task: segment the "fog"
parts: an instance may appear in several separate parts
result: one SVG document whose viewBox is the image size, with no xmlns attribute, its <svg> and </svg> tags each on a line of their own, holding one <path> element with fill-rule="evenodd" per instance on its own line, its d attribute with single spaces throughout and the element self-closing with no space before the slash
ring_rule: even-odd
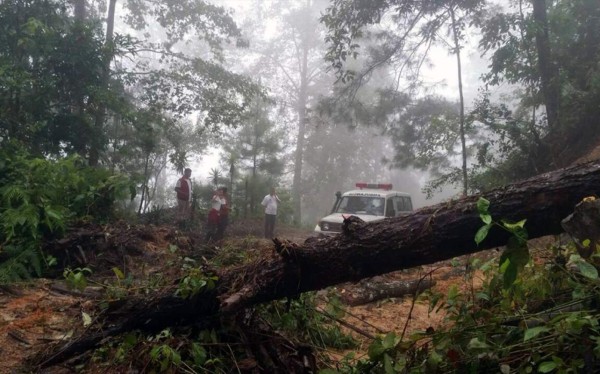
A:
<svg viewBox="0 0 600 374">
<path fill-rule="evenodd" d="M 392 183 L 395 190 L 411 193 L 414 208 L 419 208 L 452 198 L 459 193 L 454 185 L 446 185 L 427 198 L 423 189 L 432 176 L 428 171 L 411 168 L 399 168 L 383 161 L 394 159 L 394 148 L 385 132 L 385 121 L 371 121 L 367 118 L 356 119 L 356 114 L 323 114 L 320 108 L 326 98 L 339 98 L 339 83 L 329 65 L 324 59 L 327 47 L 324 38 L 326 31 L 319 19 L 328 5 L 328 1 L 310 1 L 303 3 L 292 1 L 231 1 L 218 2 L 230 10 L 248 45 L 245 49 L 226 44 L 224 64 L 229 69 L 250 78 L 265 88 L 270 100 L 264 119 L 272 129 L 267 130 L 278 134 L 279 151 L 274 155 L 283 163 L 283 170 L 275 173 L 265 167 L 254 168 L 236 152 L 236 178 L 240 181 L 258 170 L 262 183 L 276 185 L 278 189 L 294 194 L 294 183 L 301 196 L 302 223 L 310 226 L 329 210 L 335 199 L 334 192 L 351 190 L 357 182 L 380 183 Z M 240 123 L 235 130 L 227 129 L 211 134 L 205 147 L 192 146 L 188 155 L 188 164 L 193 170 L 193 180 L 197 184 L 210 186 L 215 180 L 211 174 L 218 170 L 224 182 L 228 180 L 232 151 L 223 149 L 222 141 L 226 137 L 230 143 L 244 127 L 254 126 L 257 120 L 249 117 L 246 123 Z M 457 96 L 456 60 L 443 45 L 433 45 L 429 54 L 428 62 L 422 69 L 421 85 L 428 95 L 439 95 L 456 102 Z M 479 56 L 473 46 L 466 46 L 464 53 L 464 85 L 468 103 L 477 95 L 478 79 L 486 64 Z M 172 166 L 165 169 L 161 176 L 148 182 L 158 184 L 154 203 L 148 205 L 171 205 L 175 203 L 171 190 L 178 176 Z M 379 90 L 388 87 L 393 71 L 383 69 L 374 75 L 368 84 L 356 93 L 357 98 L 363 97 L 362 103 L 350 103 L 347 105 L 363 105 Z M 169 50 L 205 54 L 205 50 L 200 44 L 172 45 Z M 165 30 L 157 24 L 152 24 L 144 31 L 135 32 L 139 35 L 150 32 L 158 43 L 165 38 Z M 152 64 L 160 64 L 160 56 L 151 53 L 139 56 L 148 60 Z M 196 111 L 188 116 L 191 123 L 201 120 L 204 114 Z M 259 157 L 269 158 L 263 149 L 254 149 Z M 117 22 L 122 31 L 133 32 L 122 22 Z M 269 189 L 264 185 L 263 190 L 253 192 L 259 196 Z M 304 140 L 298 156 L 299 135 Z M 306 107 L 304 114 L 298 109 L 299 105 Z M 299 130 L 299 121 L 304 121 L 304 127 Z M 378 117 L 378 113 L 371 113 L 370 117 Z M 300 169 L 297 156 L 302 160 Z"/>
</svg>

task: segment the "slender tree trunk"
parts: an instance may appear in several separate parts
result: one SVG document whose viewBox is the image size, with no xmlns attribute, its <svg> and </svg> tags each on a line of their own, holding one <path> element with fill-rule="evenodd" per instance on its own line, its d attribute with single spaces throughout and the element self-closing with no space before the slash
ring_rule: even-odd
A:
<svg viewBox="0 0 600 374">
<path fill-rule="evenodd" d="M 243 217 L 246 218 L 247 218 L 248 214 L 248 191 L 249 187 L 248 184 L 248 180 L 247 175 L 244 179 L 244 198 Z"/>
<path fill-rule="evenodd" d="M 149 153 L 148 153 L 145 160 L 144 173 L 144 180 L 142 184 L 142 192 L 139 206 L 138 210 L 138 214 L 139 216 L 142 212 L 143 203 L 146 195 L 148 176 L 149 155 Z"/>
<path fill-rule="evenodd" d="M 76 20 L 83 22 L 86 18 L 86 0 L 74 0 L 74 15 Z"/>
<path fill-rule="evenodd" d="M 252 182 L 250 198 L 250 209 L 252 214 L 257 214 L 256 207 L 256 201 L 255 201 L 257 190 L 257 180 L 256 176 L 257 166 L 257 140 L 255 137 L 253 146 L 254 150 L 252 161 Z"/>
<path fill-rule="evenodd" d="M 454 9 L 450 6 L 450 11 L 454 41 L 454 45 L 457 61 L 458 82 L 460 101 L 460 138 L 461 142 L 462 164 L 463 194 L 465 197 L 468 193 L 468 181 L 467 158 L 465 127 L 464 100 L 462 78 L 462 70 L 460 50 L 461 49 L 459 41 L 458 28 L 455 16 Z"/>
<path fill-rule="evenodd" d="M 294 208 L 294 223 L 297 224 L 301 223 L 302 216 L 301 207 L 301 199 L 302 195 L 301 191 L 302 175 L 303 158 L 305 143 L 306 109 L 307 100 L 308 72 L 308 46 L 303 42 L 301 61 L 301 70 L 300 83 L 298 95 L 297 111 L 298 115 L 298 131 L 296 148 L 294 162 L 294 171 L 292 191 L 292 197 Z"/>
<path fill-rule="evenodd" d="M 107 27 L 105 45 L 104 65 L 102 73 L 102 89 L 108 90 L 109 86 L 110 72 L 110 64 L 114 56 L 112 52 L 113 42 L 115 10 L 117 0 L 110 0 L 109 4 L 107 20 Z M 100 155 L 100 151 L 103 145 L 102 140 L 104 137 L 104 123 L 106 116 L 106 107 L 102 99 L 100 100 L 95 118 L 94 130 L 95 136 L 91 143 L 90 148 L 89 162 L 90 166 L 94 166 L 98 165 Z"/>
<path fill-rule="evenodd" d="M 560 88 L 558 70 L 553 62 L 550 45 L 549 32 L 547 17 L 547 8 L 545 0 L 532 0 L 533 8 L 533 16 L 536 28 L 536 43 L 538 55 L 538 64 L 542 88 L 548 120 L 548 126 L 551 131 L 559 127 Z"/>
<path fill-rule="evenodd" d="M 151 194 L 149 189 L 148 195 L 144 209 L 144 212 L 146 212 L 151 201 L 155 201 L 157 193 L 159 182 L 160 176 L 167 164 L 167 154 L 165 153 L 161 155 L 157 155 L 155 159 L 156 162 L 154 164 L 158 166 L 153 167 L 154 172 L 153 176 L 155 180 L 152 189 Z"/>
<path fill-rule="evenodd" d="M 228 208 L 231 210 L 233 206 L 232 201 L 234 194 L 234 182 L 235 162 L 233 158 L 230 161 L 230 167 L 229 172 L 230 176 L 229 191 L 229 200 L 227 201 L 228 205 Z"/>
<path fill-rule="evenodd" d="M 539 133 L 535 127 L 536 121 L 536 113 L 537 105 L 535 102 L 532 106 L 532 117 L 530 122 L 529 120 L 529 128 L 534 141 L 534 145 L 530 146 L 528 151 L 529 163 L 536 174 L 540 172 L 539 171 L 537 156 L 542 148 L 543 146 Z M 523 8 L 523 0 L 519 0 L 519 14 L 522 25 L 519 29 L 522 41 L 526 50 L 528 59 L 527 64 L 530 67 L 534 65 L 534 56 L 524 31 L 525 19 Z M 528 89 L 529 93 L 532 98 L 535 96 L 536 90 L 534 83 L 530 82 Z"/>
<path fill-rule="evenodd" d="M 74 93 L 74 111 L 78 119 L 79 125 L 81 129 L 87 129 L 87 122 L 85 118 L 86 108 L 84 101 L 84 87 L 77 87 Z M 79 30 L 79 37 L 83 38 L 83 26 L 86 20 L 86 0 L 73 0 L 74 10 L 74 15 L 75 21 L 79 23 L 81 28 Z M 87 149 L 88 143 L 83 141 L 78 141 L 74 146 L 75 151 L 84 159 L 87 157 Z M 95 137 L 91 136 L 91 142 L 93 142 Z"/>
</svg>

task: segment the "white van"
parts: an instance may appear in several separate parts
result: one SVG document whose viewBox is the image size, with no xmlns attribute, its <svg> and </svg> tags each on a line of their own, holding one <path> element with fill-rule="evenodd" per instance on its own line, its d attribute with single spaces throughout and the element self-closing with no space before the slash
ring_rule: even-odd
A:
<svg viewBox="0 0 600 374">
<path fill-rule="evenodd" d="M 356 183 L 357 190 L 353 190 L 340 194 L 336 194 L 337 198 L 330 215 L 320 219 L 314 230 L 315 233 L 328 234 L 336 234 L 341 232 L 342 224 L 345 216 L 354 215 L 366 222 L 370 222 L 382 220 L 389 217 L 394 217 L 406 214 L 413 210 L 411 197 L 408 193 L 392 190 L 392 184 L 378 184 Z"/>
</svg>

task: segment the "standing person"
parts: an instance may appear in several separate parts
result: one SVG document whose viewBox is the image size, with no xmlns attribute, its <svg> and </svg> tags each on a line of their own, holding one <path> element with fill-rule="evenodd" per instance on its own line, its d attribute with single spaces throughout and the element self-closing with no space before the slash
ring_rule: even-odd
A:
<svg viewBox="0 0 600 374">
<path fill-rule="evenodd" d="M 229 206 L 230 202 L 227 194 L 227 190 L 226 186 L 221 188 L 222 194 L 222 203 L 220 207 L 219 216 L 219 220 L 217 232 L 216 237 L 217 240 L 220 240 L 224 238 L 224 233 L 228 225 L 229 221 L 228 215 L 229 211 Z"/>
<path fill-rule="evenodd" d="M 177 198 L 178 206 L 178 214 L 177 221 L 184 221 L 190 217 L 190 205 L 192 193 L 192 183 L 190 179 L 192 171 L 189 167 L 184 170 L 184 174 L 177 182 L 175 188 Z"/>
<path fill-rule="evenodd" d="M 219 224 L 221 205 L 225 203 L 223 196 L 223 192 L 222 188 L 218 188 L 213 196 L 211 200 L 211 207 L 208 213 L 207 221 L 206 234 L 206 242 L 218 239 L 217 234 Z"/>
<path fill-rule="evenodd" d="M 276 196 L 275 188 L 272 188 L 270 194 L 265 196 L 261 203 L 262 206 L 265 206 L 265 231 L 264 236 L 269 239 L 273 238 L 277 211 L 278 202 L 281 202 L 277 195 Z"/>
</svg>

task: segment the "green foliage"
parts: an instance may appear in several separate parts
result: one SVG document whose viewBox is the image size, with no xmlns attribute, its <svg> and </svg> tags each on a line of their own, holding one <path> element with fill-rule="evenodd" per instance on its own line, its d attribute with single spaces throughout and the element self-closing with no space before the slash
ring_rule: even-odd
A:
<svg viewBox="0 0 600 374">
<path fill-rule="evenodd" d="M 498 12 L 482 13 L 477 22 L 483 31 L 479 46 L 491 59 L 490 70 L 484 77 L 486 85 L 499 85 L 505 82 L 519 85 L 515 102 L 491 103 L 487 93 L 477 102 L 473 113 L 477 120 L 491 133 L 479 144 L 478 169 L 474 177 L 478 189 L 487 189 L 548 170 L 555 154 L 568 144 L 572 150 L 580 149 L 584 150 L 596 140 L 593 135 L 599 111 L 596 104 L 600 93 L 597 83 L 600 72 L 597 62 L 600 51 L 598 40 L 600 8 L 596 0 L 565 1 L 545 2 L 543 11 L 547 13 L 550 56 L 545 56 L 547 62 L 559 72 L 552 83 L 560 86 L 560 100 L 558 124 L 552 129 L 538 108 L 546 103 L 539 62 L 540 58 L 535 36 L 541 26 L 537 22 L 528 2 L 514 2 Z M 565 165 L 580 156 L 576 151 L 566 152 Z"/>
<path fill-rule="evenodd" d="M 64 270 L 63 275 L 65 279 L 68 286 L 77 290 L 82 291 L 86 288 L 88 283 L 87 279 L 87 275 L 89 275 L 93 272 L 88 268 L 82 268 L 70 269 L 68 268 Z"/>
<path fill-rule="evenodd" d="M 187 273 L 180 282 L 177 290 L 175 294 L 183 299 L 192 297 L 201 292 L 209 291 L 215 288 L 218 277 L 205 275 L 200 268 L 191 267 L 185 263 L 184 265 L 184 269 Z"/>
<path fill-rule="evenodd" d="M 160 372 L 164 372 L 173 367 L 178 367 L 182 361 L 179 352 L 175 349 L 165 344 L 161 344 L 163 345 L 154 346 L 150 352 L 150 356 L 154 365 L 159 364 L 159 368 Z"/>
<path fill-rule="evenodd" d="M 427 373 L 500 372 L 505 373 L 555 372 L 559 373 L 597 371 L 600 353 L 596 346 L 600 339 L 600 328 L 597 302 L 600 298 L 598 269 L 599 247 L 588 260 L 578 255 L 575 244 L 550 248 L 544 252 L 554 254 L 553 259 L 545 256 L 546 262 L 530 263 L 527 248 L 527 234 L 524 228 L 525 220 L 514 223 L 493 220 L 488 199 L 479 198 L 477 210 L 484 225 L 477 233 L 475 240 L 480 244 L 492 227 L 500 227 L 511 234 L 509 244 L 500 257 L 484 262 L 474 259 L 467 268 L 484 273 L 483 286 L 475 292 L 463 292 L 458 285 L 451 286 L 446 296 L 430 289 L 421 298 L 429 300 L 430 311 L 443 312 L 448 323 L 439 327 L 437 331 L 431 328 L 401 339 L 392 332 L 379 337 L 370 344 L 367 358 L 342 364 L 337 372 L 346 373 L 366 372 L 373 373 Z M 467 279 L 474 279 L 468 273 Z"/>
<path fill-rule="evenodd" d="M 32 275 L 41 276 L 44 268 L 43 257 L 37 248 L 9 245 L 0 246 L 0 284 L 7 284 L 16 282 L 31 278 Z"/>
<path fill-rule="evenodd" d="M 477 203 L 477 207 L 480 217 L 484 224 L 475 235 L 475 242 L 479 245 L 486 237 L 493 226 L 498 226 L 511 234 L 505 249 L 500 259 L 500 269 L 504 276 L 504 287 L 507 288 L 511 287 L 515 281 L 519 271 L 528 263 L 530 258 L 527 243 L 528 236 L 524 227 L 526 220 L 522 220 L 515 223 L 511 223 L 503 220 L 500 222 L 494 222 L 489 211 L 490 202 L 484 198 L 480 197 Z"/>
<path fill-rule="evenodd" d="M 312 345 L 323 348 L 331 347 L 332 348 L 345 349 L 355 347 L 357 343 L 349 336 L 344 334 L 337 324 L 333 323 L 331 319 L 318 311 L 315 294 L 311 293 L 304 293 L 297 298 L 285 301 L 276 301 L 258 309 L 263 318 L 271 323 L 274 328 L 298 339 L 311 342 Z M 343 316 L 343 309 L 338 299 L 333 299 L 325 307 L 328 314 L 339 317 Z"/>
<path fill-rule="evenodd" d="M 486 274 L 483 286 L 477 293 L 463 293 L 456 287 L 451 287 L 445 296 L 430 290 L 422 296 L 430 301 L 430 310 L 443 311 L 449 323 L 435 330 L 419 331 L 401 341 L 393 332 L 382 336 L 372 342 L 368 350 L 369 358 L 362 359 L 350 366 L 342 366 L 338 373 L 368 372 L 373 373 L 418 373 L 509 372 L 513 373 L 546 372 L 566 373 L 570 372 L 597 371 L 600 352 L 596 347 L 600 337 L 599 313 L 595 307 L 599 296 L 597 265 L 578 256 L 574 245 L 552 248 L 556 257 L 547 263 L 529 264 L 524 268 L 509 290 L 504 288 L 504 275 L 493 263 L 501 264 L 502 260 L 494 259 L 484 263 L 470 265 Z M 563 257 L 569 257 L 569 262 L 565 264 Z"/>
<path fill-rule="evenodd" d="M 127 178 L 101 169 L 90 168 L 78 157 L 50 160 L 30 157 L 18 147 L 8 146 L 0 151 L 0 244 L 4 248 L 0 253 L 0 280 L 23 279 L 24 270 L 29 268 L 39 275 L 46 264 L 41 249 L 41 244 L 44 239 L 60 237 L 68 224 L 76 220 L 91 218 L 103 220 L 113 217 L 116 202 L 132 196 L 131 186 Z"/>
<path fill-rule="evenodd" d="M 240 265 L 248 262 L 248 253 L 247 249 L 243 248 L 243 249 L 236 245 L 225 243 L 219 250 L 217 254 L 211 259 L 211 263 L 220 268 L 223 267 L 227 267 L 235 265 Z"/>
</svg>

